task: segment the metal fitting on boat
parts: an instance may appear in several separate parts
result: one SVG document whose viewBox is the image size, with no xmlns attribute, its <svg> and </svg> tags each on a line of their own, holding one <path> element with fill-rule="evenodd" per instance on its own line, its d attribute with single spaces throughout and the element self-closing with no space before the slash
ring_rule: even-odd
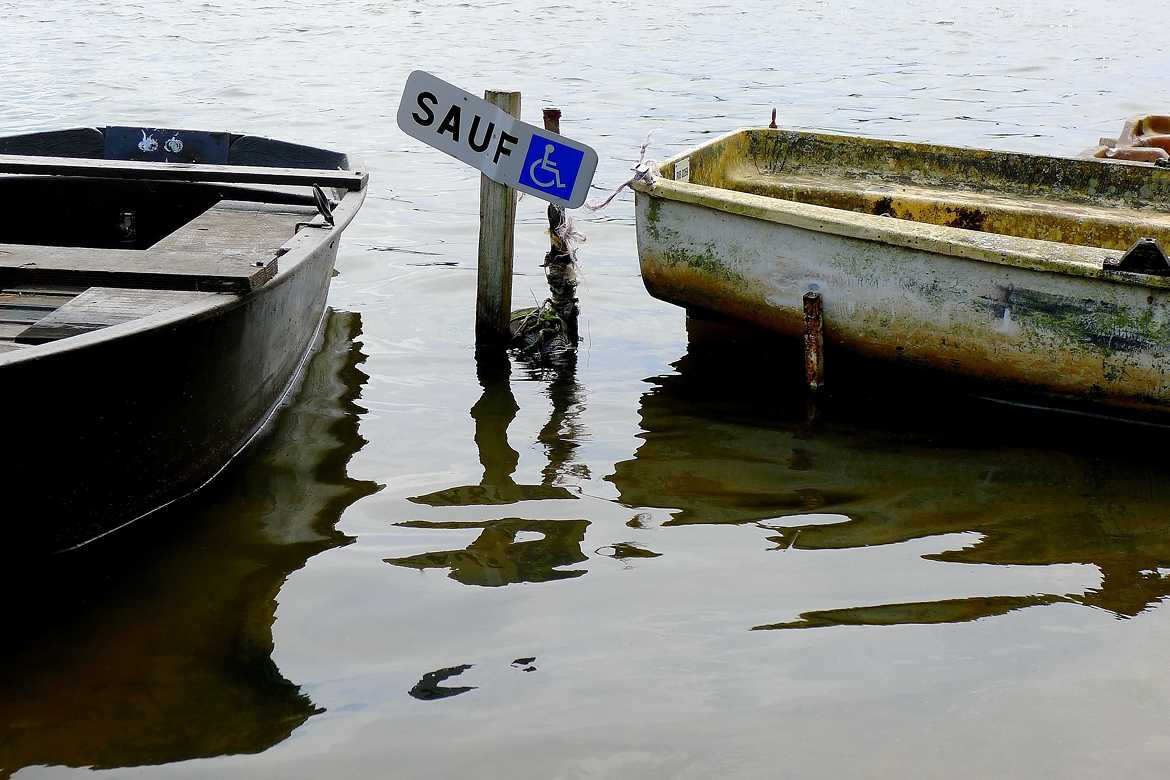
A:
<svg viewBox="0 0 1170 780">
<path fill-rule="evenodd" d="M 1120 271 L 1163 276 L 1170 276 L 1170 260 L 1156 239 L 1148 237 L 1139 238 L 1119 259 L 1107 258 L 1103 264 L 1103 271 Z"/>
</svg>

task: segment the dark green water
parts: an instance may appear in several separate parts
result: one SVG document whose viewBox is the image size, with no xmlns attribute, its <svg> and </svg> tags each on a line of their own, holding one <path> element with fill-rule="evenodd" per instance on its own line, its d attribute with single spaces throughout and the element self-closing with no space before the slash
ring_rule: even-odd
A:
<svg viewBox="0 0 1170 780">
<path fill-rule="evenodd" d="M 597 197 L 622 180 L 648 130 L 659 159 L 726 129 L 765 122 L 774 104 L 786 125 L 967 145 L 1073 153 L 1118 130 L 1125 115 L 1170 107 L 1167 44 L 1123 4 L 1038 2 L 975 7 L 847 2 L 650 7 L 626 2 L 554 5 L 386 2 L 31 5 L 0 1 L 0 132 L 113 122 L 248 131 L 351 151 L 373 173 L 369 201 L 343 241 L 323 346 L 297 395 L 264 438 L 192 502 L 76 556 L 9 570 L 0 670 L 0 776 L 55 777 L 99 771 L 116 777 L 510 777 L 1162 777 L 1168 759 L 1166 647 L 1170 644 L 1170 475 L 1162 432 L 990 406 L 873 366 L 827 367 L 833 394 L 809 423 L 794 344 L 734 345 L 726 334 L 689 332 L 681 312 L 647 297 L 637 273 L 630 197 L 580 219 L 584 344 L 574 369 L 557 373 L 475 354 L 472 342 L 478 175 L 402 137 L 393 125 L 400 87 L 410 69 L 425 68 L 469 89 L 521 88 L 527 120 L 559 103 L 564 131 L 600 150 Z M 531 197 L 519 203 L 515 306 L 543 297 L 544 208 Z"/>
</svg>

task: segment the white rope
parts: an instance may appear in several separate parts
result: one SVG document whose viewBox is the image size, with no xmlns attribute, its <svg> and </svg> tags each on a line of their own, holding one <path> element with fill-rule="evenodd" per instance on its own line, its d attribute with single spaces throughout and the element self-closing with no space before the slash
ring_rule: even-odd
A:
<svg viewBox="0 0 1170 780">
<path fill-rule="evenodd" d="M 610 204 L 622 190 L 638 182 L 643 182 L 647 184 L 652 184 L 657 175 L 654 171 L 659 166 L 655 160 L 646 160 L 646 153 L 654 131 L 650 131 L 641 147 L 638 162 L 630 169 L 635 172 L 632 177 L 618 186 L 602 203 L 586 204 L 586 208 L 594 212 L 602 210 Z"/>
<path fill-rule="evenodd" d="M 559 226 L 555 229 L 554 233 L 562 242 L 568 253 L 572 256 L 574 261 L 576 261 L 576 250 L 578 245 L 587 241 L 586 235 L 578 231 L 573 220 L 566 212 L 562 212 L 563 219 Z"/>
</svg>

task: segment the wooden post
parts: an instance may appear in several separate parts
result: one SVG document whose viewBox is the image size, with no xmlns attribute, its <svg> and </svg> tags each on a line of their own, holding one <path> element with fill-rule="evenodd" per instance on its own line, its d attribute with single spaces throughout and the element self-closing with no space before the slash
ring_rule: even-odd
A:
<svg viewBox="0 0 1170 780">
<path fill-rule="evenodd" d="M 544 128 L 553 132 L 560 134 L 560 124 L 561 112 L 559 108 L 544 108 L 543 113 Z"/>
<path fill-rule="evenodd" d="M 476 344 L 507 344 L 510 336 L 509 325 L 511 302 L 516 191 L 481 175 L 477 303 L 476 310 Z M 518 119 L 521 111 L 521 94 L 517 92 L 486 90 L 484 99 Z"/>
<path fill-rule="evenodd" d="M 550 233 L 550 249 L 545 259 L 546 278 L 549 284 L 552 306 L 564 325 L 570 342 L 575 348 L 578 343 L 578 309 L 576 296 L 577 282 L 574 257 L 567 240 L 562 234 L 562 228 L 566 222 L 566 216 L 563 208 L 550 203 L 547 210 Z M 544 129 L 560 134 L 561 111 L 557 108 L 545 108 L 543 112 Z"/>
<path fill-rule="evenodd" d="M 820 390 L 824 384 L 824 370 L 823 343 L 824 339 L 822 298 L 819 292 L 810 291 L 805 293 L 803 297 L 804 327 L 803 336 L 806 379 L 809 389 L 814 392 Z"/>
</svg>

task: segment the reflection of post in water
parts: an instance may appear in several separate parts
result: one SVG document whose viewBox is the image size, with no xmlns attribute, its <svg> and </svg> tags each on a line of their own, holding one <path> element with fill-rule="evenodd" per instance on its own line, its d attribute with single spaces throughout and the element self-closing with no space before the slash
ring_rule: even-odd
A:
<svg viewBox="0 0 1170 780">
<path fill-rule="evenodd" d="M 512 478 L 519 461 L 519 453 L 509 445 L 507 431 L 519 408 L 510 386 L 510 363 L 505 352 L 494 349 L 481 349 L 476 352 L 477 376 L 483 390 L 480 398 L 470 411 L 475 423 L 475 441 L 484 473 L 481 485 L 490 490 L 503 488 L 503 492 L 496 494 L 496 499 L 520 495 Z M 427 503 L 420 498 L 411 500 Z"/>
<path fill-rule="evenodd" d="M 549 463 L 542 471 L 542 484 L 553 485 L 559 480 L 569 477 L 585 480 L 591 476 L 587 464 L 574 462 L 574 454 L 586 432 L 581 417 L 584 407 L 582 389 L 576 378 L 576 352 L 566 354 L 556 366 L 531 364 L 527 367 L 530 378 L 548 381 L 546 393 L 551 405 L 551 413 L 548 421 L 539 432 L 537 439 L 545 448 Z"/>
<path fill-rule="evenodd" d="M 330 312 L 324 324 L 323 346 L 306 366 L 301 388 L 273 422 L 271 428 L 204 490 L 166 511 L 60 562 L 59 570 L 42 572 L 36 592 L 23 589 L 19 616 L 8 615 L 0 663 L 0 774 L 33 764 L 99 768 L 142 766 L 226 755 L 258 753 L 286 739 L 294 729 L 320 710 L 295 683 L 284 678 L 272 660 L 275 598 L 287 576 L 314 555 L 352 541 L 334 527 L 344 509 L 381 486 L 347 476 L 347 463 L 364 443 L 358 432 L 357 402 L 367 376 L 357 367 L 366 359 L 354 341 L 362 330 L 358 314 Z"/>
<path fill-rule="evenodd" d="M 798 619 L 758 626 L 764 628 L 966 622 L 1034 606 L 1068 603 L 1105 609 L 1124 619 L 1155 607 L 1170 597 L 1170 486 L 1163 456 L 1165 432 L 1036 415 L 931 392 L 934 388 L 876 387 L 869 382 L 861 399 L 838 398 L 816 427 L 808 427 L 796 403 L 767 412 L 772 385 L 753 373 L 751 355 L 726 347 L 726 339 L 717 350 L 694 344 L 671 375 L 654 378 L 641 400 L 642 445 L 609 476 L 625 505 L 668 509 L 673 517 L 664 527 L 685 524 L 759 524 L 783 555 L 888 545 L 958 533 L 978 533 L 978 540 L 960 549 L 924 556 L 932 561 L 984 566 L 990 580 L 1001 566 L 1091 565 L 1101 573 L 1101 585 L 1082 592 L 1019 595 L 993 590 L 968 598 L 865 605 L 866 582 L 856 581 L 858 606 L 802 613 Z M 802 513 L 819 513 L 816 522 L 803 522 Z M 826 514 L 841 515 L 841 522 L 826 523 Z"/>
<path fill-rule="evenodd" d="M 409 499 L 414 502 L 434 507 L 496 505 L 543 499 L 576 499 L 574 494 L 554 483 L 568 475 L 588 476 L 587 467 L 573 462 L 573 455 L 584 432 L 580 420 L 582 391 L 575 379 L 575 360 L 551 369 L 530 368 L 532 378 L 549 379 L 547 394 L 553 407 L 549 420 L 537 435 L 549 458 L 539 485 L 518 485 L 513 478 L 520 457 L 508 442 L 507 431 L 519 408 L 510 387 L 511 362 L 502 351 L 477 353 L 477 375 L 484 392 L 469 412 L 475 421 L 475 440 L 484 474 L 479 485 L 456 487 Z M 563 570 L 556 568 L 587 560 L 581 549 L 588 520 L 534 520 L 509 518 L 474 522 L 411 521 L 398 524 L 403 527 L 449 529 L 483 529 L 476 540 L 466 548 L 388 559 L 387 563 L 416 569 L 449 568 L 451 578 L 470 585 L 495 586 L 521 582 L 540 582 L 581 576 L 585 570 Z"/>
<path fill-rule="evenodd" d="M 554 484 L 556 478 L 570 471 L 573 452 L 577 445 L 575 439 L 582 434 L 578 419 L 580 398 L 573 365 L 553 370 L 557 372 L 549 387 L 549 396 L 554 406 L 549 422 L 542 430 L 539 439 L 546 447 L 550 462 L 544 471 L 541 484 L 518 485 L 513 478 L 520 456 L 508 442 L 507 431 L 519 408 L 510 386 L 511 363 L 506 353 L 499 350 L 476 350 L 477 376 L 484 392 L 469 412 L 475 422 L 475 439 L 484 475 L 478 485 L 460 486 L 410 498 L 412 502 L 434 507 L 453 506 L 502 505 L 528 500 L 577 498 L 565 488 Z M 562 424 L 571 419 L 567 433 L 561 433 Z"/>
</svg>

